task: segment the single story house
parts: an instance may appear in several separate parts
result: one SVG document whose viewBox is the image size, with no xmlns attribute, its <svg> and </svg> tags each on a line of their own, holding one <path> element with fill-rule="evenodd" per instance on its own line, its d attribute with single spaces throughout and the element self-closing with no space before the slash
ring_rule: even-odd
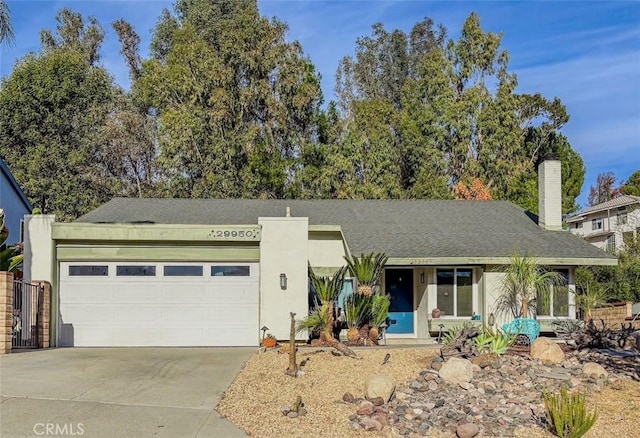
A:
<svg viewBox="0 0 640 438">
<path fill-rule="evenodd" d="M 5 224 L 9 230 L 9 235 L 6 244 L 11 245 L 22 241 L 23 217 L 31 213 L 33 208 L 23 191 L 2 159 L 0 159 L 0 208 L 4 209 L 5 213 Z"/>
<path fill-rule="evenodd" d="M 483 320 L 494 311 L 503 275 L 502 268 L 516 252 L 533 254 L 542 263 L 563 272 L 572 290 L 576 265 L 615 265 L 617 259 L 562 229 L 560 199 L 560 162 L 544 161 L 540 169 L 540 218 L 506 201 L 378 200 L 115 199 L 71 223 L 56 223 L 51 216 L 29 216 L 30 241 L 44 258 L 29 266 L 31 279 L 50 278 L 55 290 L 52 300 L 52 343 L 59 346 L 258 346 L 263 325 L 279 339 L 289 338 L 289 311 L 301 318 L 308 314 L 308 268 L 327 276 L 344 264 L 344 255 L 383 251 L 390 257 L 380 285 L 391 297 L 391 324 L 387 338 L 427 339 L 441 325 L 460 324 L 475 315 Z M 540 320 L 575 317 L 574 295 L 558 293 L 539 313 Z M 431 319 L 434 307 L 442 311 L 441 318 Z M 354 288 L 352 280 L 346 281 L 344 293 Z"/>
</svg>

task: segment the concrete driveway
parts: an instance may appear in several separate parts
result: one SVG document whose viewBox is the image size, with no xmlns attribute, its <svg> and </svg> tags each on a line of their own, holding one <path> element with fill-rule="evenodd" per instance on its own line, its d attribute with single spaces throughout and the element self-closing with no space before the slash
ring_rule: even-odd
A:
<svg viewBox="0 0 640 438">
<path fill-rule="evenodd" d="M 0 357 L 0 437 L 63 436 L 106 437 L 240 437 L 246 435 L 214 410 L 218 400 L 256 348 L 63 348 L 10 354 Z"/>
</svg>

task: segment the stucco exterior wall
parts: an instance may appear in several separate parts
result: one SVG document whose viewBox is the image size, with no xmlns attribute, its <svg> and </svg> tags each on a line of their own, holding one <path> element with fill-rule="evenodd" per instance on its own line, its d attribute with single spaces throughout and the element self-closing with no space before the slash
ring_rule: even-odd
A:
<svg viewBox="0 0 640 438">
<path fill-rule="evenodd" d="M 335 268 L 346 265 L 344 258 L 346 254 L 345 248 L 341 232 L 315 232 L 311 231 L 308 237 L 308 254 L 309 264 L 314 268 L 318 267 Z"/>
<path fill-rule="evenodd" d="M 52 225 L 55 221 L 55 216 L 51 215 L 25 215 L 24 258 L 24 278 L 28 281 L 46 281 L 55 284 L 54 277 L 54 242 L 52 239 Z"/>
<path fill-rule="evenodd" d="M 295 312 L 297 321 L 308 315 L 308 262 L 309 256 L 308 233 L 308 218 L 288 217 L 280 218 L 259 218 L 258 222 L 262 227 L 262 237 L 260 245 L 260 327 L 265 326 L 269 327 L 269 332 L 279 339 L 288 339 L 290 330 L 290 312 Z M 287 278 L 287 288 L 283 290 L 280 286 L 280 274 L 285 274 Z M 296 338 L 306 339 L 306 333 L 299 333 Z"/>
<path fill-rule="evenodd" d="M 486 320 L 488 320 L 490 314 L 493 313 L 495 317 L 496 325 L 499 326 L 511 320 L 513 316 L 498 313 L 496 304 L 501 294 L 502 283 L 505 277 L 505 273 L 500 271 L 499 267 L 495 266 L 487 266 L 482 276 L 482 287 L 485 293 L 485 312 L 484 310 Z"/>
<path fill-rule="evenodd" d="M 606 210 L 592 213 L 585 216 L 584 220 L 570 223 L 569 229 L 572 233 L 583 237 L 595 246 L 601 249 L 607 249 L 607 238 L 612 235 L 615 237 L 615 248 L 618 250 L 624 248 L 624 233 L 640 233 L 640 205 L 628 205 L 626 208 L 626 224 L 619 212 L 617 207 Z M 592 222 L 595 219 L 602 222 L 602 228 L 593 229 Z M 575 224 L 582 224 L 578 229 Z"/>
</svg>

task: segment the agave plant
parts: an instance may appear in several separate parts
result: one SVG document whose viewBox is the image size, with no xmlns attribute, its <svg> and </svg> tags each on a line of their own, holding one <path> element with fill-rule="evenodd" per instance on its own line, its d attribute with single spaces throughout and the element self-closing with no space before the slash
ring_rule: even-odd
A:
<svg viewBox="0 0 640 438">
<path fill-rule="evenodd" d="M 356 278 L 358 282 L 357 294 L 368 296 L 373 295 L 373 288 L 379 284 L 380 278 L 388 258 L 384 253 L 371 253 L 369 254 L 361 254 L 360 257 L 345 257 L 348 269 L 352 276 Z"/>
</svg>

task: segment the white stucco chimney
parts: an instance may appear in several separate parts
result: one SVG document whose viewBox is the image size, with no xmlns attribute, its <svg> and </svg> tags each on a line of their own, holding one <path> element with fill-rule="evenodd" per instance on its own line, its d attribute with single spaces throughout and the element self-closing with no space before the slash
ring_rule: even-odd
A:
<svg viewBox="0 0 640 438">
<path fill-rule="evenodd" d="M 554 159 L 546 159 L 538 165 L 539 222 L 539 225 L 546 230 L 562 230 L 562 201 L 561 178 L 561 161 Z"/>
</svg>

